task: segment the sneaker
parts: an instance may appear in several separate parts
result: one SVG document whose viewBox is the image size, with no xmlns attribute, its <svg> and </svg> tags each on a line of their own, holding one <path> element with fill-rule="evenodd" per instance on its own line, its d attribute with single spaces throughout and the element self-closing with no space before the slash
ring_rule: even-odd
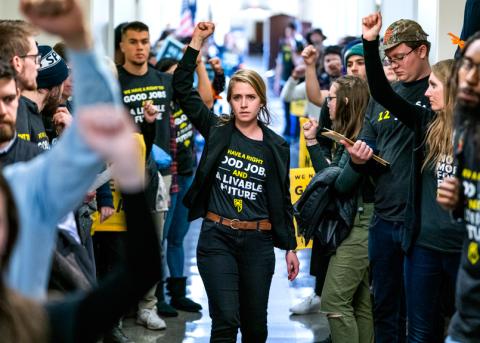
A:
<svg viewBox="0 0 480 343">
<path fill-rule="evenodd" d="M 292 312 L 292 314 L 300 315 L 319 312 L 320 310 L 320 297 L 314 293 L 313 294 L 307 297 L 301 302 L 297 304 L 290 308 L 290 312 Z"/>
<path fill-rule="evenodd" d="M 163 319 L 162 319 L 158 316 L 156 307 L 152 308 L 154 309 L 142 309 L 137 312 L 137 316 L 136 323 L 144 326 L 152 330 L 161 330 L 166 328 L 166 324 Z"/>
</svg>

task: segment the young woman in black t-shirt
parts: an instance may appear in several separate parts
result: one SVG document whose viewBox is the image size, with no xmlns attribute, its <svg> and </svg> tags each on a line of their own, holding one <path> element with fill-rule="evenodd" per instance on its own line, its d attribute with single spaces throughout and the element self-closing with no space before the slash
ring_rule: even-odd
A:
<svg viewBox="0 0 480 343">
<path fill-rule="evenodd" d="M 197 263 L 209 300 L 209 309 L 212 320 L 211 341 L 235 341 L 240 326 L 243 342 L 264 342 L 267 338 L 267 308 L 269 291 L 275 264 L 274 246 L 287 250 L 286 259 L 289 279 L 293 280 L 298 274 L 299 262 L 294 251 L 296 244 L 292 219 L 292 209 L 289 192 L 289 148 L 285 141 L 266 126 L 270 119 L 266 104 L 266 85 L 258 74 L 251 70 L 241 70 L 234 74 L 228 86 L 227 97 L 231 107 L 231 114 L 218 117 L 207 108 L 192 87 L 196 59 L 203 42 L 214 32 L 213 23 L 199 23 L 194 31 L 192 40 L 174 74 L 173 85 L 175 98 L 196 128 L 206 139 L 205 147 L 192 185 L 183 201 L 189 209 L 189 220 L 204 217 L 197 249 Z"/>
</svg>

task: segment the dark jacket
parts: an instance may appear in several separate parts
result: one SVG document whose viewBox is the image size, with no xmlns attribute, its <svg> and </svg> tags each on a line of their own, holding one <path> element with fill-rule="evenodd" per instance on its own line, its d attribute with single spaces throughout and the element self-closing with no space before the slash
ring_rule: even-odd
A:
<svg viewBox="0 0 480 343">
<path fill-rule="evenodd" d="M 32 159 L 36 156 L 40 154 L 43 150 L 39 148 L 36 144 L 24 140 L 19 138 L 20 137 L 15 137 L 15 140 L 9 150 L 4 153 L 0 153 L 0 164 L 2 168 L 10 164 L 28 161 Z"/>
<path fill-rule="evenodd" d="M 343 239 L 347 237 L 353 225 L 357 207 L 356 196 L 340 196 L 335 189 L 335 183 L 337 179 L 342 172 L 342 168 L 334 166 L 323 169 L 315 175 L 306 188 L 301 197 L 295 205 L 295 215 L 300 232 L 308 242 L 315 234 L 324 247 L 332 252 L 336 249 Z M 318 230 L 322 231 L 319 238 Z M 335 215 L 332 217 L 328 213 Z"/>
<path fill-rule="evenodd" d="M 44 150 L 50 149 L 49 140 L 45 128 L 42 117 L 39 111 L 37 104 L 24 96 L 20 96 L 19 105 L 17 112 L 17 117 L 16 128 L 18 137 L 31 142 L 35 143 Z"/>
<path fill-rule="evenodd" d="M 206 142 L 193 183 L 184 198 L 184 204 L 189 210 L 189 221 L 206 215 L 210 195 L 216 171 L 221 158 L 227 151 L 234 128 L 233 121 L 222 123 L 217 116 L 210 111 L 203 103 L 197 92 L 192 89 L 193 79 L 193 73 L 196 67 L 197 51 L 189 47 L 186 51 L 175 72 L 173 80 L 174 96 L 195 127 L 204 137 Z M 262 124 L 260 124 L 263 132 L 263 142 L 265 146 L 265 157 L 269 173 L 266 182 L 269 216 L 273 229 L 273 238 L 275 246 L 282 249 L 295 249 L 296 245 L 293 222 L 293 210 L 289 190 L 289 163 L 290 153 L 288 144 L 279 136 Z"/>
</svg>

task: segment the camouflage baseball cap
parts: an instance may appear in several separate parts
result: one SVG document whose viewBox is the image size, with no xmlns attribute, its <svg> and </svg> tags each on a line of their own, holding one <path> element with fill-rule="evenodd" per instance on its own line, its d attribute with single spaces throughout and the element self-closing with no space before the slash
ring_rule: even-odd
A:
<svg viewBox="0 0 480 343">
<path fill-rule="evenodd" d="M 402 43 L 408 42 L 427 41 L 428 34 L 424 32 L 421 26 L 416 22 L 412 20 L 405 19 L 401 19 L 396 21 L 389 26 L 385 32 L 383 40 L 383 44 L 382 49 L 387 50 L 392 48 Z"/>
</svg>

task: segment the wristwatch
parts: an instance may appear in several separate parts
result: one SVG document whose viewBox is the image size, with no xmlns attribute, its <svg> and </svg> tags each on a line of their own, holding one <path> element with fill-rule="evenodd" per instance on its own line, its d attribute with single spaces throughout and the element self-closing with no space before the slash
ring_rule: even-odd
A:
<svg viewBox="0 0 480 343">
<path fill-rule="evenodd" d="M 289 250 L 285 253 L 288 254 L 290 252 L 294 253 L 295 255 L 297 252 L 297 250 Z"/>
</svg>

